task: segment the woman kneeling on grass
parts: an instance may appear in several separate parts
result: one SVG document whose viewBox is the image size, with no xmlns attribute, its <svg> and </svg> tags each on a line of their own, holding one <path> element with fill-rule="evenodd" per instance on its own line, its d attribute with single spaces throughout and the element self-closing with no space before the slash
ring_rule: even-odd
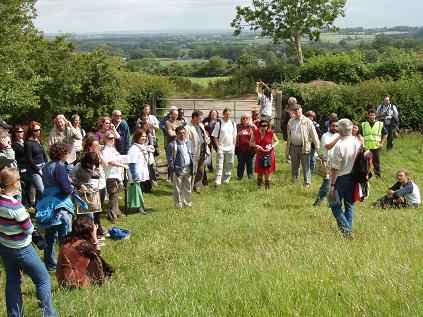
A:
<svg viewBox="0 0 423 317">
<path fill-rule="evenodd" d="M 378 200 L 375 204 L 375 206 L 385 209 L 388 208 L 402 208 L 413 207 L 418 208 L 421 204 L 421 196 L 419 187 L 412 181 L 410 177 L 408 172 L 404 170 L 397 171 L 397 182 L 392 186 L 388 190 L 386 195 Z"/>
<path fill-rule="evenodd" d="M 98 243 L 96 234 L 97 228 L 92 219 L 88 216 L 83 215 L 75 220 L 72 227 L 72 232 L 64 241 L 59 254 L 56 276 L 60 286 L 68 288 L 84 288 L 93 285 L 102 285 L 106 279 L 110 277 L 114 271 L 111 266 L 106 263 L 100 255 L 97 244 Z"/>
<path fill-rule="evenodd" d="M 20 201 L 14 197 L 19 194 L 20 188 L 20 179 L 18 171 L 13 168 L 4 168 L 0 173 L 0 255 L 3 261 L 6 273 L 6 298 L 7 316 L 14 317 L 18 317 L 23 316 L 23 305 L 21 287 L 21 271 L 29 275 L 36 287 L 36 294 L 43 313 L 43 317 L 57 316 L 52 304 L 51 284 L 49 275 L 45 266 L 42 262 L 31 244 L 32 237 L 31 235 L 34 229 L 29 215 Z"/>
</svg>

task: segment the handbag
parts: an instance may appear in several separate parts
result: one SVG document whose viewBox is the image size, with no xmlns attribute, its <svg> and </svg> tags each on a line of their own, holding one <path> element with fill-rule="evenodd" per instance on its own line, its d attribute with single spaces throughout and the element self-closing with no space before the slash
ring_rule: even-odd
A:
<svg viewBox="0 0 423 317">
<path fill-rule="evenodd" d="M 263 168 L 268 168 L 272 166 L 272 155 L 270 154 L 266 154 L 262 156 L 260 161 L 262 169 Z"/>
<path fill-rule="evenodd" d="M 135 209 L 144 208 L 144 202 L 143 193 L 140 184 L 136 182 L 133 182 L 129 184 L 128 193 L 128 208 L 131 209 Z"/>
<path fill-rule="evenodd" d="M 318 175 L 322 177 L 326 177 L 328 173 L 328 171 L 327 162 L 320 159 L 318 159 L 317 162 L 316 171 L 317 175 Z"/>
<path fill-rule="evenodd" d="M 79 190 L 77 192 L 78 196 L 80 197 L 82 201 L 86 203 L 87 207 L 86 209 L 81 207 L 80 204 L 76 204 L 76 210 L 77 214 L 81 214 L 92 213 L 100 212 L 102 211 L 101 206 L 101 201 L 99 191 L 94 189 L 90 189 L 85 191 Z"/>
</svg>

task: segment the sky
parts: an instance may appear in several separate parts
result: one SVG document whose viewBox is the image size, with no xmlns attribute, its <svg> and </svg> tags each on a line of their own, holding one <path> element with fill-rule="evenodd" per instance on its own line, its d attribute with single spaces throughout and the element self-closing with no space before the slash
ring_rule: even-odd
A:
<svg viewBox="0 0 423 317">
<path fill-rule="evenodd" d="M 178 31 L 191 30 L 195 31 L 218 30 L 229 30 L 231 21 L 235 14 L 235 6 L 251 4 L 251 0 L 38 0 L 36 7 L 38 14 L 35 24 L 42 31 L 49 33 L 56 33 L 60 32 L 73 33 L 140 31 Z M 346 11 L 346 17 L 338 20 L 337 25 L 341 27 L 378 27 L 403 25 L 414 26 L 422 26 L 423 0 L 348 0 Z"/>
</svg>

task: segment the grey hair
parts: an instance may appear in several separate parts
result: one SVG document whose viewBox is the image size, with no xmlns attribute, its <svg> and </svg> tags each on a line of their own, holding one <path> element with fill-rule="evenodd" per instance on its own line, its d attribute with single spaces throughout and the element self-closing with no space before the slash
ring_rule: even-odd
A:
<svg viewBox="0 0 423 317">
<path fill-rule="evenodd" d="M 289 97 L 288 101 L 288 105 L 296 105 L 297 103 L 297 99 L 294 97 Z"/>
<path fill-rule="evenodd" d="M 338 121 L 338 132 L 343 136 L 348 136 L 352 135 L 353 125 L 352 121 L 344 118 Z"/>
<path fill-rule="evenodd" d="M 250 113 L 246 112 L 242 114 L 241 118 L 251 118 L 251 117 Z"/>
<path fill-rule="evenodd" d="M 114 111 L 113 109 L 112 115 L 119 115 L 117 114 L 121 115 L 122 113 L 120 110 L 116 109 Z"/>
</svg>

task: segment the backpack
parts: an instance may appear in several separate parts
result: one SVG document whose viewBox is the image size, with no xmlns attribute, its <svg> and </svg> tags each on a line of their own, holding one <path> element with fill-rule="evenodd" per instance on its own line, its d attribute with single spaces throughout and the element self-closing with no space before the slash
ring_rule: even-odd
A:
<svg viewBox="0 0 423 317">
<path fill-rule="evenodd" d="M 217 139 L 219 140 L 220 138 L 221 129 L 222 121 L 221 119 L 218 119 L 219 127 Z M 233 126 L 235 132 L 236 130 L 237 132 L 237 127 L 234 121 L 230 119 L 231 122 Z"/>
</svg>

